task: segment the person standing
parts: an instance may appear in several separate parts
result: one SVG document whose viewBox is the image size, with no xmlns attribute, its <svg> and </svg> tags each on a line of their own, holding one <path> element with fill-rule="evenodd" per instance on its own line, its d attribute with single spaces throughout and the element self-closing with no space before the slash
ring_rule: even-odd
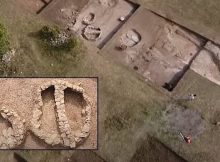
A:
<svg viewBox="0 0 220 162">
<path fill-rule="evenodd" d="M 192 100 L 196 99 L 197 95 L 195 94 L 189 94 L 188 99 L 188 100 L 192 101 Z"/>
</svg>

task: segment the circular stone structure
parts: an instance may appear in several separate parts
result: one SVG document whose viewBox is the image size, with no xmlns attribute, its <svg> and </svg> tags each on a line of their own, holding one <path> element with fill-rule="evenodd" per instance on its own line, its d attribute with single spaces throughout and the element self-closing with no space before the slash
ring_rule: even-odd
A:
<svg viewBox="0 0 220 162">
<path fill-rule="evenodd" d="M 99 0 L 99 2 L 102 6 L 107 7 L 115 7 L 117 5 L 118 1 L 119 0 Z"/>
<path fill-rule="evenodd" d="M 20 145 L 23 141 L 25 133 L 25 128 L 24 124 L 25 122 L 24 118 L 23 121 L 18 114 L 15 111 L 6 109 L 7 108 L 3 107 L 0 109 L 0 113 L 2 117 L 10 123 L 11 123 L 12 126 L 7 129 L 0 130 L 2 131 L 2 135 L 0 137 L 0 149 L 11 149 L 15 148 Z"/>
<path fill-rule="evenodd" d="M 79 144 L 83 142 L 89 135 L 90 134 L 91 116 L 91 103 L 89 98 L 85 92 L 83 88 L 77 85 L 74 85 L 64 81 L 57 81 L 53 82 L 53 81 L 45 84 L 41 86 L 38 90 L 38 106 L 33 112 L 33 114 L 31 122 L 31 129 L 33 133 L 48 144 L 53 146 L 56 145 L 61 145 L 67 147 L 74 148 Z M 74 132 L 71 128 L 66 113 L 64 99 L 64 90 L 68 88 L 70 89 L 74 92 L 81 94 L 85 103 L 84 107 L 81 111 L 81 117 L 84 119 L 83 124 L 80 131 Z M 45 133 L 41 128 L 42 124 L 41 122 L 41 118 L 43 114 L 42 107 L 43 109 L 43 103 L 41 93 L 52 86 L 55 88 L 55 103 L 56 119 L 59 130 L 59 134 L 54 134 Z"/>
<path fill-rule="evenodd" d="M 94 13 L 90 13 L 84 17 L 82 21 L 85 25 L 89 25 L 93 23 L 95 19 L 95 14 Z"/>
<path fill-rule="evenodd" d="M 141 40 L 141 36 L 136 30 L 132 29 L 133 30 L 130 30 L 123 34 L 122 35 L 120 39 L 121 44 L 126 46 L 128 47 L 132 47 L 138 44 Z"/>
<path fill-rule="evenodd" d="M 101 30 L 99 27 L 95 27 L 91 25 L 88 25 L 84 30 L 82 35 L 83 35 L 84 38 L 91 41 L 95 41 L 99 39 L 100 38 L 101 38 L 102 31 Z"/>
</svg>

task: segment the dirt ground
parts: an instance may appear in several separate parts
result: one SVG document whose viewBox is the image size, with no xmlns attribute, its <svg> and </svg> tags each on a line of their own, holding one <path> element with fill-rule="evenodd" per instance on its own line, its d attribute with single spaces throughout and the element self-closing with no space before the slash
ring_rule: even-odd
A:
<svg viewBox="0 0 220 162">
<path fill-rule="evenodd" d="M 72 14 L 74 14 L 74 12 L 72 11 L 79 12 L 84 8 L 84 6 L 88 4 L 89 0 L 67 0 L 63 1 L 57 0 L 53 0 L 40 14 L 43 18 L 47 20 L 52 21 L 61 26 L 64 28 L 66 27 L 66 26 L 69 22 L 71 18 Z M 66 9 L 67 15 L 62 14 L 62 11 Z"/>
<path fill-rule="evenodd" d="M 155 12 L 188 28 L 199 33 L 204 36 L 217 43 L 220 43 L 220 38 L 219 31 L 220 27 L 219 18 L 219 11 L 220 1 L 218 0 L 207 1 L 207 0 L 174 0 L 168 0 L 164 1 L 160 0 L 131 0 L 133 1 L 141 4 L 145 7 Z"/>
<path fill-rule="evenodd" d="M 205 47 L 199 54 L 195 59 L 192 64 L 191 69 L 193 70 L 204 77 L 219 85 L 220 85 L 220 56 L 219 54 L 220 50 L 219 46 L 216 45 L 210 42 L 208 42 Z"/>
<path fill-rule="evenodd" d="M 42 140 L 38 139 L 30 130 L 30 121 L 32 117 L 33 110 L 36 106 L 37 94 L 37 90 L 43 83 L 48 82 L 54 80 L 63 80 L 73 84 L 81 83 L 86 92 L 91 99 L 92 104 L 91 125 L 91 130 L 90 135 L 77 149 L 97 149 L 97 79 L 76 78 L 54 79 L 50 78 L 22 79 L 21 78 L 15 79 L 0 79 L 1 86 L 0 101 L 1 99 L 0 106 L 2 107 L 6 107 L 7 109 L 16 111 L 21 118 L 27 120 L 25 125 L 27 129 L 27 133 L 25 137 L 24 141 L 22 145 L 17 148 L 22 149 L 50 149 L 57 148 L 61 149 L 64 147 L 52 147 L 48 145 Z M 81 104 L 81 99 L 78 95 L 67 90 L 63 93 L 65 93 L 65 101 L 66 113 L 72 130 L 78 130 L 82 126 L 81 115 L 81 109 L 83 108 Z M 55 106 L 54 97 L 54 91 L 48 90 L 50 91 L 46 91 L 42 94 L 43 102 L 43 107 L 42 126 L 42 130 L 49 133 L 58 131 L 57 128 L 56 116 L 55 112 L 53 108 Z M 6 122 L 1 117 L 1 121 L 0 125 L 1 129 L 5 128 L 9 126 L 8 122 Z"/>
<path fill-rule="evenodd" d="M 22 4 L 24 7 L 25 8 L 31 12 L 32 13 L 37 13 L 43 6 L 44 8 L 45 3 L 41 0 L 15 0 L 19 2 L 18 3 Z"/>
<path fill-rule="evenodd" d="M 124 22 L 120 21 L 119 18 L 124 17 L 126 21 L 132 14 L 136 10 L 137 6 L 127 1 L 123 0 L 107 0 L 109 1 L 103 0 L 85 0 L 80 2 L 76 0 L 72 1 L 69 0 L 64 3 L 60 1 L 55 2 L 51 4 L 43 11 L 41 15 L 47 19 L 51 20 L 64 27 L 69 29 L 73 32 L 77 33 L 84 39 L 89 41 L 87 42 L 95 43 L 97 47 L 102 48 L 106 43 L 112 36 L 121 26 Z M 87 38 L 83 35 L 84 31 L 87 26 L 91 26 L 100 29 L 100 31 L 92 30 L 87 34 L 92 36 L 90 37 L 97 37 L 94 35 L 99 34 L 96 40 L 91 40 Z M 90 13 L 95 18 L 92 20 L 88 20 L 92 22 L 85 23 L 84 20 L 86 18 L 90 19 Z"/>
<path fill-rule="evenodd" d="M 203 46 L 203 39 L 185 30 L 180 27 L 165 20 L 145 9 L 140 7 L 135 13 L 125 24 L 113 38 L 103 50 L 107 51 L 110 57 L 112 57 L 124 64 L 128 66 L 135 71 L 142 75 L 145 79 L 153 82 L 160 86 L 164 86 L 167 83 L 175 85 L 178 80 L 180 79 L 193 58 L 195 57 L 201 46 Z M 140 40 L 134 45 L 128 44 L 127 39 L 122 36 L 124 35 L 134 29 L 139 34 Z M 120 49 L 121 44 L 128 47 L 125 49 Z M 145 21 L 146 17 L 148 21 Z"/>
</svg>

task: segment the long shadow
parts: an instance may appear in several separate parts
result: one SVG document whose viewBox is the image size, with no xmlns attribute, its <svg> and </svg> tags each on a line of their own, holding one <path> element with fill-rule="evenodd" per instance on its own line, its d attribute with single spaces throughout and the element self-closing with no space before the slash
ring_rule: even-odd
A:
<svg viewBox="0 0 220 162">
<path fill-rule="evenodd" d="M 44 3 L 43 7 L 40 8 L 36 13 L 36 14 L 40 14 L 53 0 L 51 0 L 48 2 L 44 0 L 40 0 Z"/>
<path fill-rule="evenodd" d="M 141 5 L 139 5 L 128 0 L 125 0 L 126 2 L 131 4 L 133 7 L 133 8 L 129 14 L 127 15 L 125 21 L 122 22 L 114 28 L 113 29 L 106 37 L 104 40 L 102 40 L 98 46 L 99 49 L 102 49 L 107 43 L 108 42 L 109 42 L 118 31 L 118 29 L 119 31 L 122 27 L 131 17 L 140 6 Z"/>
<path fill-rule="evenodd" d="M 189 64 L 188 64 L 184 66 L 182 71 L 181 71 L 176 74 L 175 75 L 171 80 L 169 83 L 165 83 L 165 85 L 163 85 L 163 88 L 167 89 L 169 91 L 173 91 L 173 90 L 177 85 L 182 78 L 183 78 L 185 74 L 190 68 L 193 62 L 200 53 L 204 48 L 204 47 L 207 42 L 206 40 L 206 43 L 203 44 L 199 47 L 197 48 L 199 48 L 197 52 L 190 61 Z"/>
<path fill-rule="evenodd" d="M 26 160 L 18 154 L 16 153 L 14 153 L 14 159 L 18 162 L 29 162 Z"/>
<path fill-rule="evenodd" d="M 184 158 L 180 156 L 175 152 L 168 147 L 160 141 L 154 137 L 148 136 L 147 138 L 143 140 L 143 139 L 139 142 L 141 143 L 132 158 L 130 162 L 187 162 Z"/>
</svg>

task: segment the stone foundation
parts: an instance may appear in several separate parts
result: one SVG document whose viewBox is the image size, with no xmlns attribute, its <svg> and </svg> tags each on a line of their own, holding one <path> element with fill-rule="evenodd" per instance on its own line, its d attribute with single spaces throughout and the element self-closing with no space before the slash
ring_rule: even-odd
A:
<svg viewBox="0 0 220 162">
<path fill-rule="evenodd" d="M 7 129 L 3 129 L 2 132 L 2 136 L 0 136 L 0 149 L 10 149 L 15 148 L 20 145 L 23 141 L 25 133 L 25 125 L 24 127 L 25 120 L 22 120 L 18 114 L 15 111 L 6 109 L 7 108 L 3 107 L 0 109 L 0 113 L 2 117 L 6 120 L 11 123 L 12 127 L 10 127 Z"/>
<path fill-rule="evenodd" d="M 36 108 L 33 112 L 33 116 L 31 122 L 32 127 L 31 129 L 34 133 L 36 135 L 41 139 L 44 140 L 47 144 L 52 145 L 61 145 L 72 148 L 75 148 L 77 144 L 79 144 L 85 139 L 89 136 L 90 129 L 91 115 L 91 103 L 89 98 L 85 93 L 84 89 L 78 85 L 74 85 L 64 81 L 57 81 L 55 82 L 49 82 L 41 86 L 38 90 L 38 108 Z M 71 130 L 67 116 L 66 117 L 64 98 L 64 90 L 66 89 L 69 88 L 74 92 L 76 92 L 81 93 L 86 104 L 86 105 L 82 110 L 82 117 L 84 117 L 85 118 L 84 125 L 79 132 L 75 132 Z M 47 89 L 52 86 L 54 86 L 55 90 L 55 97 L 56 109 L 55 107 L 56 115 L 56 119 L 58 126 L 60 134 L 52 134 L 44 133 L 41 129 L 41 118 L 43 114 L 42 110 L 43 104 L 41 93 L 43 91 Z"/>
</svg>

